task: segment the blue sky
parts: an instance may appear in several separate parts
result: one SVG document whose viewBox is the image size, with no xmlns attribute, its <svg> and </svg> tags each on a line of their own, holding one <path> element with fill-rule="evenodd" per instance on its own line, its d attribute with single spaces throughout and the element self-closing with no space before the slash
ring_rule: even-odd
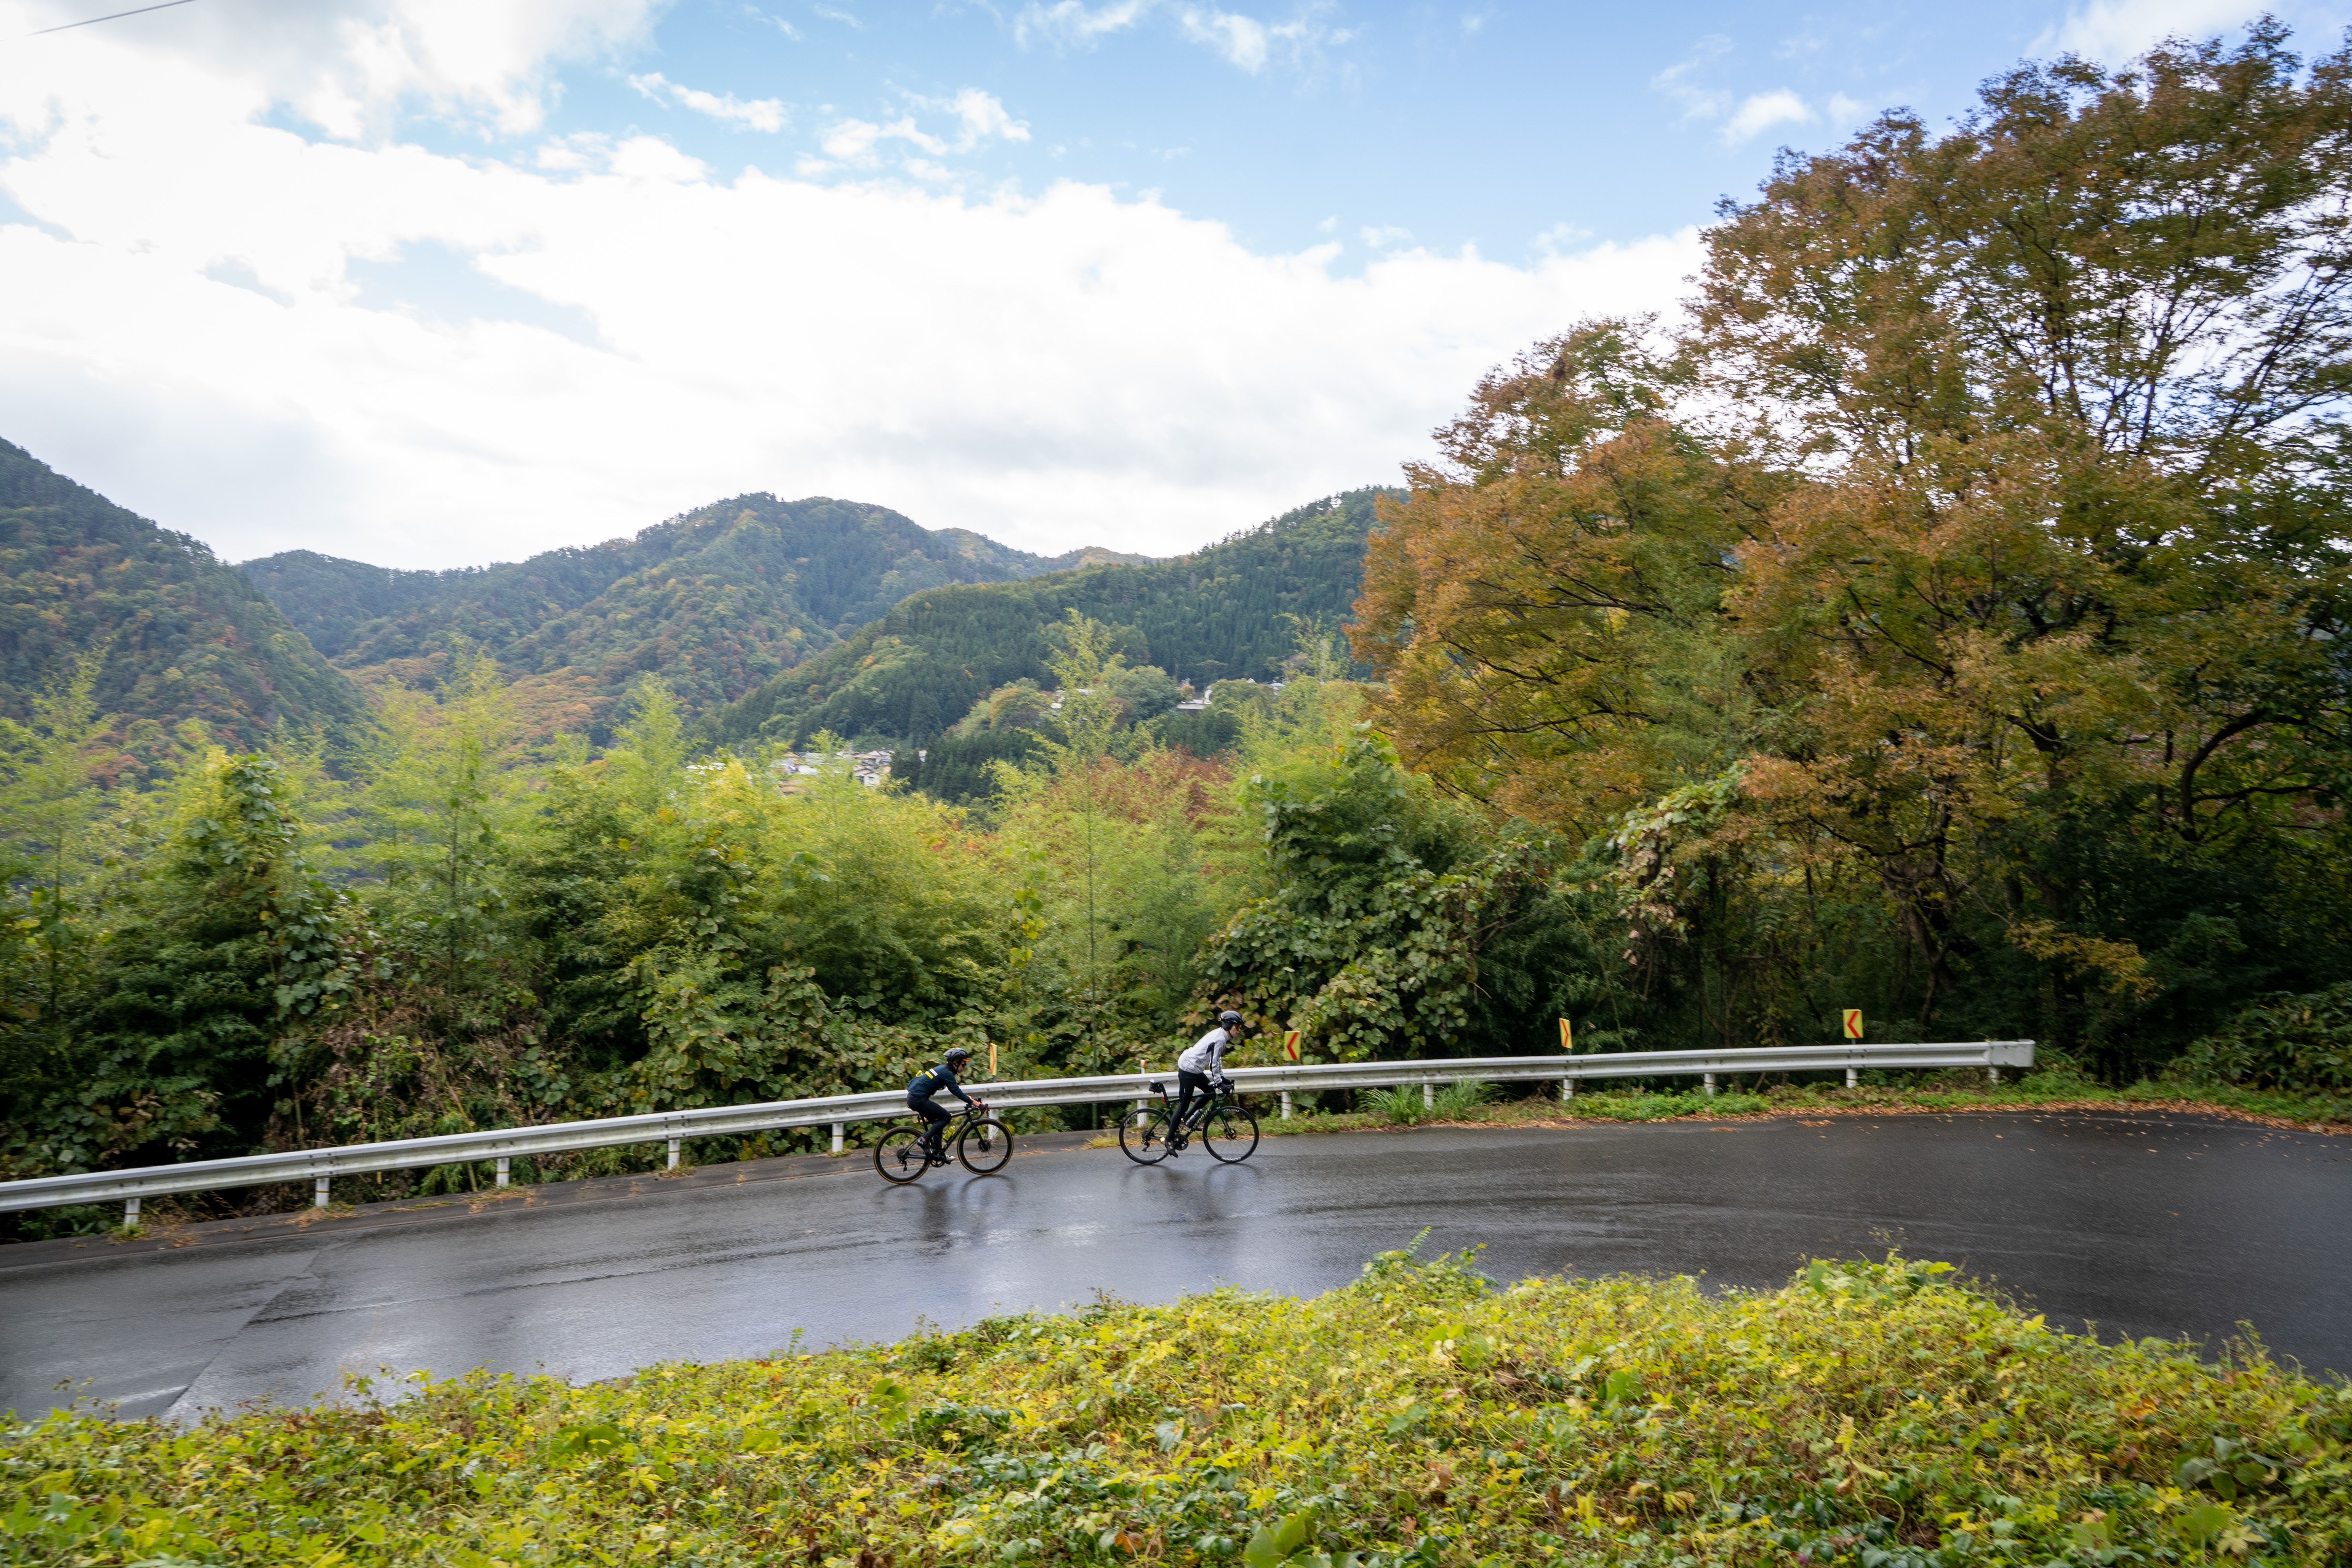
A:
<svg viewBox="0 0 2352 1568">
<path fill-rule="evenodd" d="M 1627 240 L 1706 221 L 1717 197 L 1752 193 L 1779 145 L 1832 145 L 1856 118 L 1902 104 L 1940 123 L 1966 109 L 1979 82 L 2036 50 L 2147 30 L 2106 26 L 2051 4 L 1759 5 L 1330 5 L 1261 12 L 1244 28 L 1216 26 L 1216 5 L 1118 5 L 886 6 L 850 0 L 684 0 L 625 62 L 568 74 L 557 126 L 585 131 L 632 124 L 660 133 L 721 170 L 822 155 L 823 131 L 843 121 L 938 122 L 936 105 L 972 88 L 990 93 L 1029 136 L 987 139 L 966 162 L 971 174 L 1035 187 L 1060 178 L 1159 193 L 1181 211 L 1225 222 L 1253 248 L 1301 249 L 1334 233 L 1358 246 L 1367 230 L 1449 251 L 1466 244 L 1513 259 L 1583 237 Z M 773 134 L 722 121 L 629 83 L 655 76 L 702 92 L 775 104 L 787 125 Z"/>
<path fill-rule="evenodd" d="M 1337 488 L 1394 479 L 1487 366 L 1591 313 L 1672 310 L 1717 199 L 1751 194 L 1780 147 L 1823 148 L 1888 105 L 1948 122 L 1989 74 L 2068 47 L 2119 63 L 2164 34 L 2226 31 L 2259 9 L 2227 0 L 1633 7 L 1087 0 L 898 6 L 839 0 L 195 0 L 169 10 L 0 45 L 0 436 L 236 558 L 299 545 L 399 565 L 457 565 L 611 536 L 741 489 L 850 496 L 1045 552 L 1092 542 L 1173 553 Z M 49 26 L 105 12 L 106 0 L 0 0 L 0 29 Z M 2307 53 L 2336 46 L 2340 10 L 2285 6 Z"/>
</svg>

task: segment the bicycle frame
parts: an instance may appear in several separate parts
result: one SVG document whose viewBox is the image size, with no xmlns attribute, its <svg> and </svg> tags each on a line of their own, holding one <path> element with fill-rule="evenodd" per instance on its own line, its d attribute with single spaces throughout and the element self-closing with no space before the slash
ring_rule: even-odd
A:
<svg viewBox="0 0 2352 1568">
<path fill-rule="evenodd" d="M 1220 1104 L 1229 1103 L 1240 1108 L 1240 1093 L 1231 1079 L 1225 1078 L 1197 1097 L 1180 1125 L 1175 1121 L 1173 1110 L 1174 1100 L 1162 1082 L 1155 1082 L 1151 1087 L 1160 1094 L 1161 1102 L 1158 1114 L 1168 1117 L 1171 1132 L 1189 1134 L 1204 1126 L 1212 1111 Z"/>
<path fill-rule="evenodd" d="M 947 1121 L 935 1124 L 925 1121 L 924 1129 L 927 1132 L 936 1124 L 939 1145 L 943 1152 L 957 1139 L 970 1129 L 971 1125 L 987 1115 L 986 1102 L 976 1100 L 965 1105 L 961 1112 L 950 1115 Z"/>
</svg>

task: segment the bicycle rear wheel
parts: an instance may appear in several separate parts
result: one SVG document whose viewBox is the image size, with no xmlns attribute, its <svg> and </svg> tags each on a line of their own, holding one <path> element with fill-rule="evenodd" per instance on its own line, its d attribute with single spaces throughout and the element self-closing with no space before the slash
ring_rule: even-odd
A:
<svg viewBox="0 0 2352 1568">
<path fill-rule="evenodd" d="M 1134 1162 L 1147 1165 L 1160 1163 L 1168 1153 L 1166 1121 L 1163 1112 L 1153 1110 L 1139 1112 L 1130 1110 L 1122 1113 L 1119 1128 L 1119 1142 L 1122 1151 Z"/>
<path fill-rule="evenodd" d="M 929 1159 L 921 1142 L 922 1134 L 920 1129 L 900 1126 L 887 1132 L 875 1147 L 874 1161 L 878 1173 L 885 1179 L 895 1184 L 904 1184 L 919 1179 L 929 1166 Z"/>
<path fill-rule="evenodd" d="M 991 1118 L 971 1122 L 957 1139 L 956 1156 L 969 1171 L 978 1174 L 992 1173 L 1003 1166 L 1012 1152 L 1012 1134 L 1002 1122 Z"/>
<path fill-rule="evenodd" d="M 1254 1113 L 1237 1103 L 1228 1102 L 1213 1107 L 1201 1131 L 1201 1142 L 1221 1163 L 1234 1163 L 1246 1159 L 1255 1150 L 1260 1132 Z"/>
</svg>

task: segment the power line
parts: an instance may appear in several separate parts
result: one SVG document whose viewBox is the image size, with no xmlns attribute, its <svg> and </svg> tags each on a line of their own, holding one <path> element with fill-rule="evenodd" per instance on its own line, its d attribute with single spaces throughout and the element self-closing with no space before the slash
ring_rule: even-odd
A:
<svg viewBox="0 0 2352 1568">
<path fill-rule="evenodd" d="M 28 33 L 19 37 L 31 37 L 172 7 L 192 2 L 192 0 L 163 0 L 159 4 L 147 5 L 121 12 L 89 18 Z"/>
</svg>

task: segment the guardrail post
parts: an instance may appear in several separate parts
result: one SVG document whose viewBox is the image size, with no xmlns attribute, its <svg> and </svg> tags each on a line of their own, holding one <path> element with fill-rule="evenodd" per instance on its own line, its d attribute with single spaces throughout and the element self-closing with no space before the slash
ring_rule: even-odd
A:
<svg viewBox="0 0 2352 1568">
<path fill-rule="evenodd" d="M 1560 1098 L 1563 1102 L 1572 1100 L 1576 1092 L 1576 1078 L 1572 1075 L 1564 1075 L 1561 1082 Z"/>
<path fill-rule="evenodd" d="M 123 1226 L 126 1229 L 138 1227 L 141 1202 L 140 1197 L 134 1195 L 126 1199 L 124 1210 Z"/>
<path fill-rule="evenodd" d="M 1849 1067 L 1844 1069 L 1845 1088 L 1853 1089 L 1858 1087 L 1858 1072 L 1854 1068 Z"/>
<path fill-rule="evenodd" d="M 677 1169 L 680 1161 L 680 1148 L 682 1140 L 678 1138 L 672 1138 L 667 1141 L 667 1169 Z"/>
<path fill-rule="evenodd" d="M 1433 1110 L 1434 1098 L 1433 1080 L 1424 1079 L 1422 1084 L 1423 1098 L 1424 1110 Z"/>
<path fill-rule="evenodd" d="M 1713 1097 L 1717 1093 L 1716 1075 L 1712 1072 L 1706 1072 L 1703 1075 L 1703 1093 L 1708 1097 Z"/>
<path fill-rule="evenodd" d="M 832 1124 L 831 1132 L 831 1153 L 837 1155 L 841 1154 L 845 1152 L 845 1123 L 837 1121 Z"/>
<path fill-rule="evenodd" d="M 496 1187 L 504 1188 L 509 1184 L 510 1156 L 499 1156 L 495 1160 Z"/>
<path fill-rule="evenodd" d="M 321 1174 L 315 1179 L 313 1207 L 323 1208 L 329 1206 L 330 1177 Z"/>
<path fill-rule="evenodd" d="M 1280 1091 L 1280 1119 L 1290 1120 L 1292 1113 L 1292 1100 L 1290 1090 Z"/>
<path fill-rule="evenodd" d="M 1998 1086 L 2001 1081 L 2000 1067 L 1988 1065 L 1989 1080 L 1991 1085 Z"/>
</svg>

